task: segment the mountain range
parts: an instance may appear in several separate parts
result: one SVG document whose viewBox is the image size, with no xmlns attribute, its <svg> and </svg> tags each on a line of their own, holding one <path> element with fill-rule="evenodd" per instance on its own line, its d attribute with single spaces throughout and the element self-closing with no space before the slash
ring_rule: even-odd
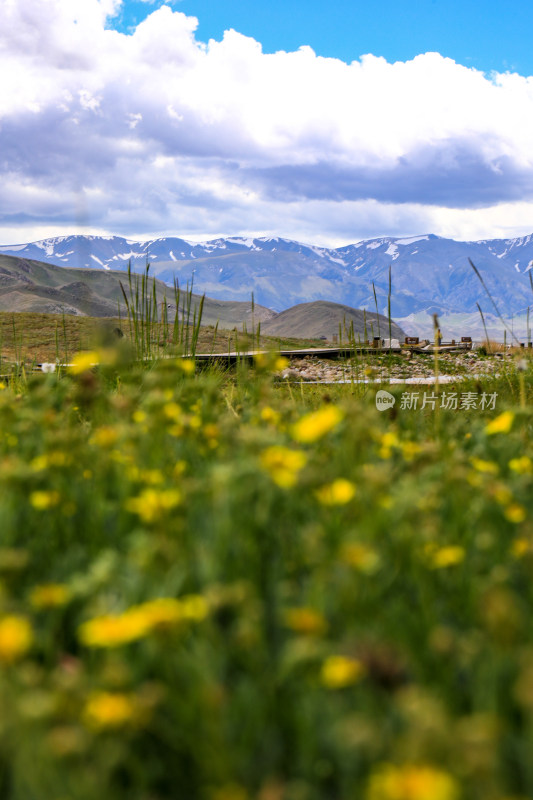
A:
<svg viewBox="0 0 533 800">
<path fill-rule="evenodd" d="M 14 256 L 0 255 L 0 311 L 19 311 L 58 314 L 86 315 L 96 317 L 126 316 L 127 312 L 120 282 L 124 285 L 128 296 L 129 290 L 127 278 L 120 272 L 95 269 L 61 267 L 34 260 Z M 271 310 L 255 304 L 253 310 L 250 300 L 243 302 L 228 302 L 205 298 L 202 318 L 205 325 L 219 323 L 221 328 L 251 326 L 251 320 L 264 322 L 277 315 Z M 155 281 L 159 302 L 168 292 L 169 304 L 169 320 L 175 317 L 175 306 L 173 294 L 161 281 Z M 200 301 L 200 296 L 193 295 L 191 307 L 191 318 Z"/>
<path fill-rule="evenodd" d="M 462 331 L 477 335 L 482 325 L 476 303 L 481 307 L 490 326 L 495 321 L 493 304 L 468 262 L 474 263 L 503 315 L 524 320 L 529 306 L 533 304 L 533 295 L 530 277 L 533 260 L 533 235 L 517 238 L 463 242 L 428 234 L 404 238 L 387 237 L 367 240 L 335 249 L 314 246 L 276 237 L 247 238 L 229 237 L 198 243 L 175 237 L 162 238 L 141 242 L 114 236 L 72 236 L 51 238 L 32 243 L 0 247 L 2 253 L 71 268 L 94 268 L 123 271 L 131 264 L 133 270 L 142 272 L 149 261 L 151 275 L 170 285 L 176 278 L 182 287 L 193 284 L 195 291 L 219 300 L 250 301 L 252 294 L 256 303 L 279 312 L 297 304 L 320 300 L 372 311 L 388 314 L 389 268 L 391 275 L 391 316 L 409 332 L 430 332 L 431 322 L 428 315 L 439 313 L 441 321 L 452 320 Z M 452 336 L 460 330 L 450 330 Z"/>
<path fill-rule="evenodd" d="M 127 316 L 121 282 L 128 297 L 130 293 L 127 277 L 123 272 L 99 269 L 62 267 L 16 256 L 0 255 L 0 311 L 16 311 L 108 317 Z M 345 339 L 352 328 L 356 337 L 363 339 L 376 335 L 389 336 L 389 320 L 381 315 L 365 313 L 341 304 L 323 301 L 300 304 L 279 313 L 251 301 L 226 301 L 205 297 L 203 304 L 202 325 L 218 324 L 221 329 L 245 329 L 251 333 L 260 322 L 263 334 L 276 337 L 293 337 L 311 339 L 325 338 L 331 340 L 338 334 L 340 325 Z M 166 298 L 169 321 L 174 320 L 176 312 L 176 299 L 173 291 L 156 279 L 156 293 L 158 305 Z M 191 320 L 197 314 L 201 295 L 191 294 Z M 404 332 L 391 320 L 390 331 L 393 338 L 403 338 Z M 186 300 L 183 295 L 179 302 L 178 314 L 185 317 Z"/>
</svg>

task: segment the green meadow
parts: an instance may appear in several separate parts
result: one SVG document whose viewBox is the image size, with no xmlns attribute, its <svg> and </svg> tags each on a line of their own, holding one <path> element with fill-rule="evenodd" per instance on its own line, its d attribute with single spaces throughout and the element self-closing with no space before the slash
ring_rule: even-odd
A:
<svg viewBox="0 0 533 800">
<path fill-rule="evenodd" d="M 391 386 L 396 405 L 380 413 L 375 404 L 376 387 L 363 384 L 308 386 L 279 380 L 276 352 L 249 365 L 199 367 L 192 358 L 171 357 L 139 363 L 128 349 L 106 347 L 71 358 L 72 367 L 47 374 L 9 373 L 0 386 L 0 796 L 6 800 L 478 800 L 533 798 L 533 527 L 532 362 L 526 358 L 506 366 L 499 377 L 439 387 L 407 387 L 436 397 L 423 408 L 405 408 L 405 386 Z M 445 407 L 451 390 L 470 396 L 470 408 Z"/>
</svg>

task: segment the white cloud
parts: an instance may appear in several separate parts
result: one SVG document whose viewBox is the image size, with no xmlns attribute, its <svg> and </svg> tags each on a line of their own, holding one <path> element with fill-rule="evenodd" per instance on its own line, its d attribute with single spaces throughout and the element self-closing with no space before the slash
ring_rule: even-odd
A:
<svg viewBox="0 0 533 800">
<path fill-rule="evenodd" d="M 350 242 L 367 235 L 406 234 L 427 231 L 464 238 L 519 234 L 533 229 L 533 78 L 508 73 L 488 76 L 430 52 L 393 65 L 370 54 L 350 64 L 317 56 L 308 46 L 289 53 L 263 54 L 261 44 L 230 29 L 220 42 L 201 43 L 195 36 L 198 21 L 165 5 L 155 10 L 129 36 L 105 27 L 111 16 L 119 10 L 121 0 L 6 0 L 0 42 L 0 176 L 4 188 L 0 198 L 0 237 L 31 238 L 31 231 L 76 225 L 81 197 L 86 221 L 95 229 L 131 235 L 169 233 L 184 235 L 227 233 L 273 233 L 325 243 Z"/>
</svg>

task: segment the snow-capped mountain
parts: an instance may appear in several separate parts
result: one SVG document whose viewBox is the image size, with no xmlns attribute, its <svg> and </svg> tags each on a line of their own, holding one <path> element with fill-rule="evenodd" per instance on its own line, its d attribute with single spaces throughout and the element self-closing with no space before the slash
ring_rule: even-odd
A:
<svg viewBox="0 0 533 800">
<path fill-rule="evenodd" d="M 256 302 L 279 311 L 301 302 L 327 300 L 375 311 L 374 286 L 380 313 L 387 313 L 389 266 L 392 280 L 391 311 L 396 320 L 424 312 L 445 315 L 456 313 L 477 313 L 477 302 L 486 313 L 495 309 L 468 262 L 469 258 L 474 262 L 503 315 L 525 314 L 533 299 L 528 271 L 533 261 L 533 235 L 514 239 L 461 242 L 429 234 L 404 238 L 383 238 L 368 240 L 335 249 L 312 246 L 281 238 L 259 238 L 229 237 L 198 243 L 172 237 L 139 242 L 119 237 L 85 236 L 56 237 L 28 244 L 0 247 L 0 253 L 43 261 L 61 266 L 126 270 L 129 261 L 135 271 L 142 271 L 149 260 L 151 274 L 170 284 L 176 277 L 182 287 L 194 280 L 194 289 L 216 299 L 231 300 L 249 300 L 253 291 Z"/>
</svg>

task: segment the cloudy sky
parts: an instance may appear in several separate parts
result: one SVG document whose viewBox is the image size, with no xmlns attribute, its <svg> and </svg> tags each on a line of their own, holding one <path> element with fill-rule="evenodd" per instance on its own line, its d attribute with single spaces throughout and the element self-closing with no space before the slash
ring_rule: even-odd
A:
<svg viewBox="0 0 533 800">
<path fill-rule="evenodd" d="M 73 232 L 118 234 L 140 239 L 173 234 L 199 240 L 220 235 L 280 235 L 318 244 L 339 245 L 374 236 L 431 233 L 463 239 L 515 236 L 533 232 L 533 6 L 529 0 L 485 1 L 482 6 L 469 0 L 378 0 L 373 4 L 356 0 L 270 0 L 266 3 L 207 0 L 1 0 L 0 19 L 0 244 L 13 244 Z"/>
</svg>

